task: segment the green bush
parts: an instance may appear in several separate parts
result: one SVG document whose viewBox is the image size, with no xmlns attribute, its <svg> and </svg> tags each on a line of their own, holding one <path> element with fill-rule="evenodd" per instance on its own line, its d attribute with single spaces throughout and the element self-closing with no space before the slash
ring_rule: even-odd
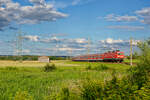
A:
<svg viewBox="0 0 150 100">
<path fill-rule="evenodd" d="M 135 91 L 136 98 L 142 100 L 149 100 L 150 98 L 150 82 L 149 82 L 145 84 L 144 85 L 140 90 Z"/>
<path fill-rule="evenodd" d="M 109 68 L 109 67 L 103 64 L 97 66 L 93 69 L 99 71 L 110 69 Z"/>
<path fill-rule="evenodd" d="M 94 70 L 101 71 L 109 69 L 109 67 L 103 64 L 98 65 L 92 68 L 93 67 L 89 64 L 86 68 L 88 70 Z"/>
<path fill-rule="evenodd" d="M 91 70 L 92 68 L 90 64 L 86 67 L 87 70 Z"/>
<path fill-rule="evenodd" d="M 62 88 L 60 95 L 61 95 L 60 98 L 62 100 L 69 100 L 70 95 L 69 88 L 65 87 L 66 88 Z"/>
<path fill-rule="evenodd" d="M 85 100 L 98 100 L 98 99 L 103 97 L 102 93 L 103 95 L 103 89 L 101 83 L 97 81 L 93 81 L 89 80 L 84 82 L 82 87 L 81 90 L 81 97 Z"/>
<path fill-rule="evenodd" d="M 13 70 L 18 70 L 18 68 L 14 67 L 6 67 L 5 69 L 10 71 Z"/>
<path fill-rule="evenodd" d="M 14 98 L 14 100 L 33 100 L 33 98 L 27 93 L 29 92 L 24 91 L 20 91 L 18 92 L 17 92 Z"/>
<path fill-rule="evenodd" d="M 49 72 L 55 70 L 56 68 L 55 64 L 51 64 L 51 66 L 49 63 L 44 66 L 44 70 L 45 72 Z"/>
</svg>

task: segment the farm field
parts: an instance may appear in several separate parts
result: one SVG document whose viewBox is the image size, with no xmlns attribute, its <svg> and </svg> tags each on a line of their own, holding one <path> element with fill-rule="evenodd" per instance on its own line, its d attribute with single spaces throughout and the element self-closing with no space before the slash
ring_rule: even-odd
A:
<svg viewBox="0 0 150 100">
<path fill-rule="evenodd" d="M 48 72 L 44 72 L 44 66 L 47 64 L 34 61 L 25 61 L 21 63 L 13 61 L 0 61 L 0 100 L 12 100 L 17 96 L 22 94 L 20 93 L 24 93 L 26 94 L 34 100 L 49 100 L 53 94 L 57 94 L 61 89 L 63 87 L 69 87 L 69 89 L 73 91 L 77 93 L 81 91 L 78 90 L 78 85 L 83 82 L 81 81 L 87 79 L 97 80 L 101 80 L 103 83 L 105 80 L 109 80 L 112 78 L 112 74 L 115 69 L 115 71 L 118 77 L 122 77 L 126 75 L 127 75 L 127 71 L 125 71 L 131 67 L 127 64 L 121 63 L 123 64 L 114 63 L 94 62 L 74 62 L 67 60 L 59 60 L 55 61 L 50 62 L 56 65 L 56 70 L 55 70 Z M 102 69 L 97 70 L 93 69 L 100 65 L 104 65 L 107 66 L 107 69 Z M 87 66 L 91 65 L 92 70 L 87 70 Z M 72 90 L 75 87 L 77 87 L 76 90 Z"/>
</svg>

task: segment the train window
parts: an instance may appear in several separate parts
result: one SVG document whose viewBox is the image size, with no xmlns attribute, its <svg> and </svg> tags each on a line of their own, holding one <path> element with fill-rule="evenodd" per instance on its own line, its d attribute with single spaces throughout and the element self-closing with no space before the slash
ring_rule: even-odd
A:
<svg viewBox="0 0 150 100">
<path fill-rule="evenodd" d="M 122 53 L 118 53 L 118 55 L 125 55 Z"/>
</svg>

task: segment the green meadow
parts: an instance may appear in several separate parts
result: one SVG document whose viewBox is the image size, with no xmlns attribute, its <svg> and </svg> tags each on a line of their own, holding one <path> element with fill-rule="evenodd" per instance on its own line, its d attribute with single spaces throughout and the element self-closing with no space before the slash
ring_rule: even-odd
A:
<svg viewBox="0 0 150 100">
<path fill-rule="evenodd" d="M 49 72 L 45 72 L 43 67 L 47 64 L 34 61 L 27 61 L 20 63 L 21 62 L 9 61 L 0 61 L 0 100 L 13 100 L 19 95 L 26 95 L 32 98 L 29 99 L 38 100 L 49 100 L 52 95 L 55 94 L 59 93 L 61 91 L 62 87 L 69 87 L 69 89 L 77 93 L 77 95 L 80 91 L 78 89 L 78 85 L 82 83 L 83 80 L 88 79 L 97 80 L 101 80 L 103 83 L 105 80 L 109 80 L 112 79 L 112 74 L 114 70 L 119 78 L 127 75 L 128 74 L 126 70 L 130 68 L 130 65 L 122 63 L 118 63 L 90 62 L 75 62 L 67 60 L 59 60 L 55 61 L 51 61 L 50 64 L 55 64 L 56 68 L 55 70 Z M 108 68 L 97 70 L 96 67 L 101 65 L 104 65 Z M 91 66 L 91 70 L 87 69 L 88 66 Z M 72 90 L 72 89 L 76 89 L 77 90 Z"/>
</svg>

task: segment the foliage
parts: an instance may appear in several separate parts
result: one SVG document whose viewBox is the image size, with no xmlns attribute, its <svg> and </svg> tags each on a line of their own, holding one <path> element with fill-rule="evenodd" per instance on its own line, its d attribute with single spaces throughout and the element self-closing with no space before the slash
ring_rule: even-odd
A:
<svg viewBox="0 0 150 100">
<path fill-rule="evenodd" d="M 93 67 L 92 67 L 90 63 L 86 68 L 88 70 L 92 70 L 103 71 L 109 69 L 109 67 L 107 65 L 103 64 L 99 64 Z"/>
<path fill-rule="evenodd" d="M 14 98 L 14 100 L 33 100 L 33 98 L 27 93 L 29 92 L 24 91 L 20 91 L 18 92 L 17 92 Z"/>
<path fill-rule="evenodd" d="M 104 64 L 99 64 L 101 65 L 97 65 L 94 69 L 94 70 L 101 71 L 109 69 L 109 67 Z"/>
<path fill-rule="evenodd" d="M 81 89 L 83 97 L 84 98 L 87 100 L 95 100 L 99 99 L 110 100 L 130 100 L 128 99 L 137 100 L 149 100 L 150 96 L 150 48 L 148 44 L 147 43 L 143 43 L 138 46 L 140 47 L 142 54 L 141 52 L 140 63 L 135 67 L 133 67 L 128 70 L 128 74 L 129 73 L 127 77 L 123 77 L 122 79 L 117 78 L 115 74 L 113 74 L 113 76 L 112 80 L 106 82 L 102 88 L 101 85 L 93 84 L 94 81 L 91 81 L 83 85 L 83 89 Z M 100 90 L 102 91 L 97 91 L 97 89 Z M 97 94 L 102 94 L 100 95 L 95 95 Z"/>
<path fill-rule="evenodd" d="M 21 59 L 24 61 L 27 61 L 32 60 L 33 61 L 38 60 L 38 56 L 32 56 L 28 55 L 25 55 L 21 56 L 0 56 L 0 60 L 10 60 L 17 61 Z"/>
<path fill-rule="evenodd" d="M 63 88 L 62 89 L 60 95 L 60 99 L 63 100 L 69 100 L 70 95 L 69 88 L 65 87 Z"/>
<path fill-rule="evenodd" d="M 132 55 L 132 59 L 139 59 L 140 55 L 138 52 L 134 51 L 134 53 Z M 130 55 L 126 56 L 128 58 L 126 59 L 130 59 Z"/>
<path fill-rule="evenodd" d="M 90 64 L 86 67 L 87 70 L 91 70 L 92 68 Z"/>
<path fill-rule="evenodd" d="M 83 85 L 81 89 L 81 95 L 84 100 L 97 100 L 98 98 L 102 98 L 103 94 L 102 96 L 103 92 L 102 94 L 103 90 L 101 83 L 98 81 L 94 81 L 88 80 L 84 82 L 83 81 Z"/>
<path fill-rule="evenodd" d="M 26 61 L 37 61 L 38 60 L 38 56 L 32 55 L 26 55 L 18 56 L 14 56 L 8 55 L 10 56 L 0 56 L 0 60 L 10 60 L 17 61 L 21 59 L 21 60 Z M 59 57 L 55 56 L 50 56 L 50 58 L 49 56 L 50 60 L 66 60 L 67 57 L 66 56 L 62 57 L 57 56 Z"/>
<path fill-rule="evenodd" d="M 17 70 L 19 69 L 15 67 L 11 67 L 10 66 L 6 67 L 6 70 L 10 70 L 9 71 L 13 70 Z"/>
<path fill-rule="evenodd" d="M 50 56 L 50 58 L 49 56 L 50 60 L 66 60 L 67 57 L 66 56 L 62 57 L 56 56 Z"/>
<path fill-rule="evenodd" d="M 55 70 L 56 68 L 55 64 L 51 64 L 47 63 L 44 67 L 44 71 L 47 72 L 49 72 Z"/>
</svg>

